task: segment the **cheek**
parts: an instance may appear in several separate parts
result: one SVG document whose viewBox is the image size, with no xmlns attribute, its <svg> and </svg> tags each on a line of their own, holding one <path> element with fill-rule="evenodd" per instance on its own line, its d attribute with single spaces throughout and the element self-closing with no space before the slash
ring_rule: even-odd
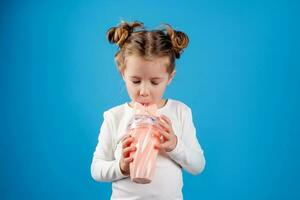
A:
<svg viewBox="0 0 300 200">
<path fill-rule="evenodd" d="M 137 93 L 138 92 L 137 87 L 136 87 L 129 83 L 130 84 L 126 84 L 127 89 L 128 93 L 132 96 L 135 96 Z"/>
<path fill-rule="evenodd" d="M 154 89 L 154 93 L 158 96 L 162 96 L 166 88 L 166 86 L 164 85 L 162 85 Z"/>
</svg>

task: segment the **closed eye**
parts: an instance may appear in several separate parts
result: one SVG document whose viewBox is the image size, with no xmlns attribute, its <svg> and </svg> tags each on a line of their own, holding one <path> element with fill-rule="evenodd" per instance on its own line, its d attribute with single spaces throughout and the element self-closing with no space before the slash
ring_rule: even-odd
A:
<svg viewBox="0 0 300 200">
<path fill-rule="evenodd" d="M 142 81 L 132 81 L 133 84 L 138 84 Z M 159 83 L 157 82 L 153 82 L 152 80 L 151 84 L 155 85 L 159 85 Z"/>
<path fill-rule="evenodd" d="M 158 85 L 160 83 L 154 82 L 150 82 L 154 85 Z"/>
<path fill-rule="evenodd" d="M 139 81 L 131 81 L 135 84 L 139 84 L 141 82 Z"/>
</svg>

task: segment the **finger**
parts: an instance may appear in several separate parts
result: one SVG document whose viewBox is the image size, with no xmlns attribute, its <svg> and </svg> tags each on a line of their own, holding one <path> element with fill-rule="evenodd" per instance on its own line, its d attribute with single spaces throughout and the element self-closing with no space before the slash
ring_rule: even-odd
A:
<svg viewBox="0 0 300 200">
<path fill-rule="evenodd" d="M 168 140 L 171 138 L 171 134 L 165 131 L 162 131 L 160 132 L 163 137 Z"/>
<path fill-rule="evenodd" d="M 164 117 L 166 116 L 159 117 L 160 120 L 159 121 L 165 124 L 170 127 L 172 126 L 171 121 L 168 119 Z"/>
<path fill-rule="evenodd" d="M 154 145 L 154 148 L 158 150 L 162 150 L 167 148 L 168 146 L 169 148 L 170 142 L 165 142 L 163 143 L 159 143 Z"/>
<path fill-rule="evenodd" d="M 125 138 L 122 143 L 123 150 L 126 146 L 127 148 L 134 140 L 134 138 L 130 136 L 126 138 Z"/>
<path fill-rule="evenodd" d="M 162 113 L 161 118 L 166 121 L 167 124 L 171 124 L 172 123 L 170 119 L 165 115 L 163 115 Z"/>
<path fill-rule="evenodd" d="M 160 135 L 159 138 L 159 143 L 164 143 L 165 141 L 165 139 L 163 135 Z"/>
<path fill-rule="evenodd" d="M 129 134 L 127 134 L 124 136 L 123 137 L 121 140 L 123 142 L 130 137 L 132 136 Z"/>
<path fill-rule="evenodd" d="M 136 151 L 136 147 L 134 146 L 129 146 L 131 147 L 127 147 L 123 149 L 123 155 L 124 157 L 128 157 L 130 153 Z"/>
<path fill-rule="evenodd" d="M 123 154 L 129 153 L 135 151 L 136 151 L 136 147 L 134 146 L 129 146 L 131 147 L 127 147 L 123 149 Z"/>
<path fill-rule="evenodd" d="M 158 150 L 162 149 L 161 145 L 162 144 L 158 143 L 154 145 L 154 148 Z"/>
<path fill-rule="evenodd" d="M 167 120 L 162 120 L 158 122 L 163 122 L 158 124 L 163 125 L 161 126 L 165 127 L 166 131 L 172 134 L 174 134 L 173 128 L 171 123 L 169 123 L 170 122 L 172 121 L 169 121 L 168 123 L 164 122 Z"/>
<path fill-rule="evenodd" d="M 164 130 L 168 132 L 170 132 L 171 131 L 171 127 L 167 124 L 165 122 L 159 121 L 159 124 L 163 129 Z"/>
<path fill-rule="evenodd" d="M 165 124 L 169 124 L 161 117 L 158 117 L 158 121 Z"/>
<path fill-rule="evenodd" d="M 128 158 L 124 158 L 123 161 L 125 164 L 128 164 L 133 161 L 133 158 L 131 157 L 126 157 Z"/>
</svg>

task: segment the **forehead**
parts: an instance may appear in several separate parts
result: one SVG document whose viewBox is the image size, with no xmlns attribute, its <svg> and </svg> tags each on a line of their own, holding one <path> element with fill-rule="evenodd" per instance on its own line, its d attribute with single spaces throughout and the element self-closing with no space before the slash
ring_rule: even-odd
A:
<svg viewBox="0 0 300 200">
<path fill-rule="evenodd" d="M 150 60 L 147 60 L 139 56 L 127 56 L 125 60 L 125 73 L 130 76 L 143 77 L 161 77 L 169 74 L 167 72 L 167 67 L 169 63 L 169 58 L 165 56 L 166 57 L 157 57 Z"/>
</svg>

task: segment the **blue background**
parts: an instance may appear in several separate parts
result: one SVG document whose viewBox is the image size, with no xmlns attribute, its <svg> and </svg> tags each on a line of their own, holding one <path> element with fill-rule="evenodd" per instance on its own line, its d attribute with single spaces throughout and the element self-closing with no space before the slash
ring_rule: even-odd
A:
<svg viewBox="0 0 300 200">
<path fill-rule="evenodd" d="M 122 20 L 138 20 L 144 22 L 147 28 L 157 28 L 162 22 L 170 23 L 176 29 L 186 32 L 190 38 L 190 44 L 177 64 L 177 76 L 167 90 L 165 97 L 181 100 L 192 108 L 198 138 L 205 152 L 207 164 L 203 173 L 196 177 L 184 172 L 184 199 L 300 199 L 300 177 L 299 136 L 300 132 L 299 57 L 299 11 L 300 7 L 298 1 L 217 1 L 84 1 L 52 1 L 1 1 L 0 14 L 1 101 L 0 168 L 0 199 L 109 199 L 111 191 L 111 183 L 97 183 L 90 176 L 90 164 L 105 110 L 128 100 L 127 92 L 116 69 L 113 58 L 117 47 L 108 43 L 105 36 L 107 29 L 118 24 Z"/>
</svg>

